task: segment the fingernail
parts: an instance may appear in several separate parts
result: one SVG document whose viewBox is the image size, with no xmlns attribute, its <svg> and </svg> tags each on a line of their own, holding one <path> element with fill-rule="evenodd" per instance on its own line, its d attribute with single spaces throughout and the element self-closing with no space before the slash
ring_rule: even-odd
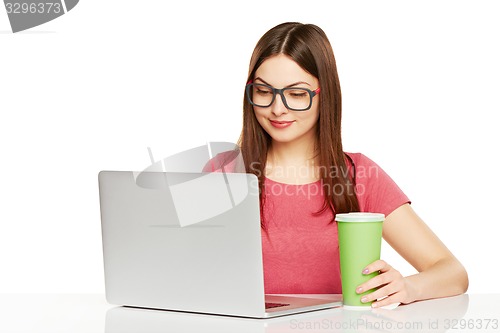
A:
<svg viewBox="0 0 500 333">
<path fill-rule="evenodd" d="M 363 270 L 362 273 L 364 274 L 368 274 L 369 272 L 369 271 L 367 268 Z"/>
<path fill-rule="evenodd" d="M 375 303 L 373 303 L 370 305 L 374 308 L 378 307 L 378 304 L 374 302 Z"/>
<path fill-rule="evenodd" d="M 368 298 L 365 297 L 361 298 L 361 302 L 364 303 L 368 302 L 367 301 L 367 299 Z"/>
<path fill-rule="evenodd" d="M 362 293 L 363 292 L 363 288 L 362 287 L 358 287 L 356 290 L 357 293 Z"/>
</svg>

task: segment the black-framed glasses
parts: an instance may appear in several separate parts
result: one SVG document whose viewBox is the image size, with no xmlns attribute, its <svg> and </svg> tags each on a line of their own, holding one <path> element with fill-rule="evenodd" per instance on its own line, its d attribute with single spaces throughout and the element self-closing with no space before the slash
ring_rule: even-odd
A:
<svg viewBox="0 0 500 333">
<path fill-rule="evenodd" d="M 281 96 L 283 103 L 287 109 L 294 111 L 305 111 L 310 109 L 312 105 L 312 99 L 320 92 L 320 88 L 313 91 L 309 89 L 300 87 L 290 87 L 279 89 L 264 84 L 254 83 L 251 80 L 246 86 L 246 95 L 250 104 L 259 107 L 270 107 L 273 103 L 278 93 Z"/>
</svg>

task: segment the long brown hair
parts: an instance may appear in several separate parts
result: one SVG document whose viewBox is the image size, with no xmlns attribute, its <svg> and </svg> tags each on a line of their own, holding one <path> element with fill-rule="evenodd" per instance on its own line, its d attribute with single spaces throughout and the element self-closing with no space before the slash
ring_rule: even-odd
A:
<svg viewBox="0 0 500 333">
<path fill-rule="evenodd" d="M 321 28 L 312 24 L 290 23 L 283 23 L 273 28 L 264 34 L 258 42 L 251 57 L 247 82 L 254 79 L 255 72 L 264 61 L 272 56 L 280 54 L 287 55 L 306 71 L 318 79 L 321 92 L 319 96 L 319 117 L 316 135 L 317 142 L 316 153 L 325 196 L 325 201 L 319 214 L 330 208 L 334 213 L 342 213 L 354 211 L 359 211 L 359 204 L 355 192 L 354 180 L 346 164 L 346 159 L 350 159 L 343 151 L 341 136 L 341 90 L 333 50 L 327 37 Z M 243 105 L 243 128 L 238 142 L 244 160 L 246 171 L 254 174 L 258 177 L 261 196 L 261 208 L 265 205 L 264 189 L 265 169 L 268 151 L 271 145 L 271 137 L 265 132 L 256 119 L 252 105 L 247 100 L 245 95 Z M 261 221 L 264 228 L 266 221 Z"/>
</svg>

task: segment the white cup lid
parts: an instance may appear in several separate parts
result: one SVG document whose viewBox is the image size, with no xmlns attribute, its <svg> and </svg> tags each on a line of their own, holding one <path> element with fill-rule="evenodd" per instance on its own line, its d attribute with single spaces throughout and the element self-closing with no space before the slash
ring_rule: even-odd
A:
<svg viewBox="0 0 500 333">
<path fill-rule="evenodd" d="M 341 222 L 380 222 L 385 220 L 385 215 L 380 213 L 358 212 L 350 212 L 352 213 L 348 213 L 336 214 L 335 220 Z"/>
</svg>

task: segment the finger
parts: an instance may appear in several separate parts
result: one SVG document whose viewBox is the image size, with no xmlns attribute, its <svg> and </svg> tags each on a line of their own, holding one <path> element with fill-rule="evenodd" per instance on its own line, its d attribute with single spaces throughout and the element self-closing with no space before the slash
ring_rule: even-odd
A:
<svg viewBox="0 0 500 333">
<path fill-rule="evenodd" d="M 401 289 L 397 282 L 393 282 L 386 285 L 373 292 L 366 295 L 362 295 L 361 302 L 365 303 L 367 302 L 376 301 L 377 299 L 381 299 L 388 296 L 398 293 Z"/>
<path fill-rule="evenodd" d="M 387 283 L 385 280 L 386 280 L 383 275 L 378 275 L 360 285 L 356 288 L 356 293 L 361 294 L 373 289 L 379 288 Z"/>
<path fill-rule="evenodd" d="M 366 274 L 370 274 L 377 271 L 384 272 L 389 271 L 392 267 L 387 263 L 383 260 L 378 260 L 370 264 L 363 269 L 362 273 L 366 275 Z"/>
<path fill-rule="evenodd" d="M 397 271 L 391 270 L 393 271 L 386 272 L 375 276 L 357 287 L 356 290 L 357 293 L 360 294 L 367 291 L 371 289 L 375 289 L 390 283 L 395 280 L 396 280 L 397 276 Z"/>
<path fill-rule="evenodd" d="M 378 301 L 372 303 L 371 306 L 374 308 L 378 308 L 386 306 L 393 304 L 400 304 L 400 300 L 398 300 L 398 294 L 394 294 Z"/>
</svg>

